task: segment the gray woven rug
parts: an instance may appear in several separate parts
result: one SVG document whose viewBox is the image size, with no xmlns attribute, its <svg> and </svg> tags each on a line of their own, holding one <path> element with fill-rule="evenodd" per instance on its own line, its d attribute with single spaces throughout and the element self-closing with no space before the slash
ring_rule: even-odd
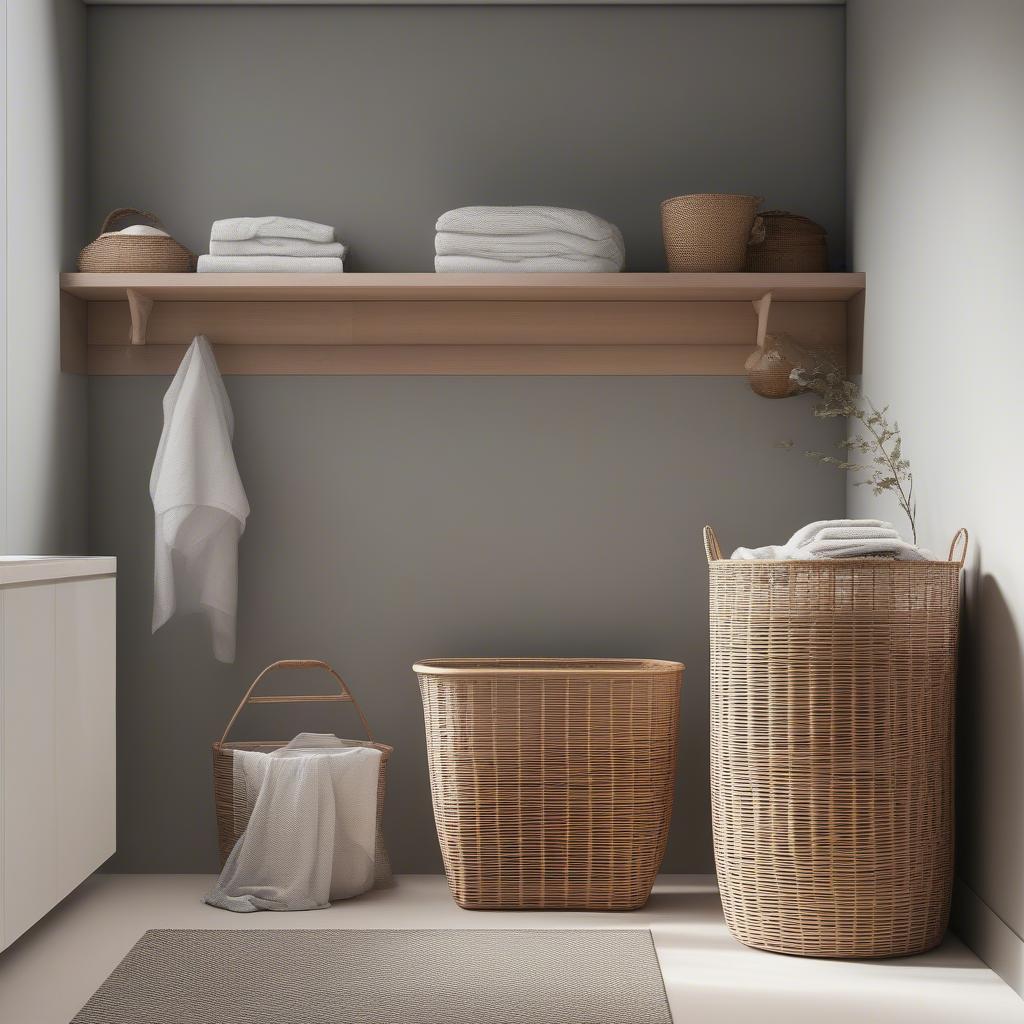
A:
<svg viewBox="0 0 1024 1024">
<path fill-rule="evenodd" d="M 235 930 L 150 930 L 142 937 L 74 1020 L 74 1024 L 510 1024 L 672 1024 L 652 935 L 642 930 Z"/>
</svg>

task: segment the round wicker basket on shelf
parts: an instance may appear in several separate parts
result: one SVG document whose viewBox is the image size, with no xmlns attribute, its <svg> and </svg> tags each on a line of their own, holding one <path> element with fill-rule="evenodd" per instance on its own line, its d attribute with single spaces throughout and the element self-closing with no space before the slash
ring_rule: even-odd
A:
<svg viewBox="0 0 1024 1024">
<path fill-rule="evenodd" d="M 953 869 L 953 715 L 961 566 L 967 543 L 966 530 L 956 534 L 948 561 L 901 561 L 879 558 L 814 561 L 746 561 L 725 559 L 712 529 L 705 527 L 705 545 L 710 568 L 711 766 L 712 813 L 716 866 L 725 919 L 734 936 L 749 946 L 803 956 L 861 958 L 907 955 L 933 948 L 942 938 L 948 921 Z"/>
<path fill-rule="evenodd" d="M 739 272 L 744 268 L 748 243 L 760 237 L 760 221 L 756 217 L 757 207 L 762 200 L 755 196 L 724 194 L 690 194 L 664 200 L 661 205 L 663 239 L 669 272 Z"/>
<path fill-rule="evenodd" d="M 99 237 L 85 247 L 79 255 L 78 268 L 81 272 L 102 273 L 186 273 L 195 270 L 195 255 L 167 234 L 129 234 L 113 230 L 113 225 L 125 219 L 145 220 L 162 230 L 164 225 L 154 214 L 132 208 L 119 208 L 108 214 L 101 227 Z"/>
<path fill-rule="evenodd" d="M 825 229 L 807 217 L 779 210 L 762 212 L 763 238 L 752 239 L 746 254 L 746 271 L 770 273 L 824 272 L 829 269 Z"/>
</svg>

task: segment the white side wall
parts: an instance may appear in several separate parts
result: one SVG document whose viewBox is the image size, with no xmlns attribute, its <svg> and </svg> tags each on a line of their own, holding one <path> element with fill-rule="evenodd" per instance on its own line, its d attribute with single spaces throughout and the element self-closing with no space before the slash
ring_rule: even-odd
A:
<svg viewBox="0 0 1024 1024">
<path fill-rule="evenodd" d="M 19 554 L 84 552 L 86 545 L 86 380 L 60 374 L 58 271 L 72 268 L 83 231 L 85 183 L 84 140 L 85 9 L 78 0 L 6 0 L 6 238 L 5 243 L 6 329 L 3 419 L 4 504 L 0 550 Z"/>
<path fill-rule="evenodd" d="M 923 543 L 943 554 L 957 526 L 971 531 L 960 704 L 957 928 L 1024 994 L 1024 676 L 1020 641 L 1024 626 L 1024 549 L 1021 532 L 1024 491 L 1019 455 L 1024 406 L 1024 3 L 1016 0 L 851 0 L 848 9 L 848 197 L 853 268 L 867 272 L 864 389 L 876 403 L 890 403 L 903 428 L 920 498 L 919 530 Z M 877 501 L 863 488 L 852 488 L 849 507 L 854 516 L 877 510 Z"/>
</svg>

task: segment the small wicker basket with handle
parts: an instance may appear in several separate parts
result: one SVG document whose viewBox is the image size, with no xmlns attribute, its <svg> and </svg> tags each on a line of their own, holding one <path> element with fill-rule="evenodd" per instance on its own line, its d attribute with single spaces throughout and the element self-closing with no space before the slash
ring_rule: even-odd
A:
<svg viewBox="0 0 1024 1024">
<path fill-rule="evenodd" d="M 185 273 L 195 270 L 195 255 L 168 235 L 140 234 L 125 234 L 113 229 L 114 225 L 128 219 L 143 220 L 163 230 L 164 226 L 158 217 L 151 213 L 133 208 L 118 208 L 107 215 L 100 229 L 100 236 L 85 247 L 79 255 L 78 267 L 81 272 L 98 273 Z"/>
<path fill-rule="evenodd" d="M 368 739 L 351 744 L 373 747 L 381 752 L 378 791 L 377 877 L 379 882 L 390 874 L 383 844 L 381 824 L 386 785 L 386 768 L 393 748 L 375 741 L 365 716 L 342 677 L 325 661 L 306 659 L 276 661 L 262 670 L 248 689 L 227 724 L 220 740 L 213 744 L 214 797 L 218 831 L 220 862 L 222 866 L 248 824 L 248 808 L 235 795 L 232 750 L 257 751 L 267 753 L 287 745 L 288 740 L 258 741 L 227 741 L 227 736 L 245 706 L 251 704 L 347 702 L 353 705 Z M 335 679 L 340 692 L 336 694 L 270 695 L 253 696 L 254 692 L 266 675 L 280 669 L 316 669 L 328 672 Z"/>
</svg>

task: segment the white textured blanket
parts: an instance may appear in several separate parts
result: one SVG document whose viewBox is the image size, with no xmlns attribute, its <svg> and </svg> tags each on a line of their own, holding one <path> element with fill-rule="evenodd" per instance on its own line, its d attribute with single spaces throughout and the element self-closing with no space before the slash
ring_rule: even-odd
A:
<svg viewBox="0 0 1024 1024">
<path fill-rule="evenodd" d="M 621 268 L 616 262 L 595 257 L 581 256 L 577 257 L 559 256 L 501 259 L 469 256 L 437 255 L 434 261 L 436 273 L 513 273 L 517 272 L 560 273 L 618 273 Z"/>
<path fill-rule="evenodd" d="M 566 232 L 594 240 L 621 237 L 616 226 L 587 211 L 545 206 L 469 206 L 455 209 L 442 214 L 435 223 L 438 232 L 455 232 L 486 235 L 516 235 L 552 231 Z"/>
<path fill-rule="evenodd" d="M 346 246 L 340 242 L 313 242 L 308 240 L 279 237 L 259 237 L 236 241 L 223 241 L 211 239 L 209 246 L 211 256 L 276 256 L 299 257 L 327 257 L 344 258 L 347 252 Z"/>
<path fill-rule="evenodd" d="M 340 273 L 344 271 L 344 263 L 339 257 L 267 255 L 243 256 L 223 256 L 204 254 L 198 257 L 197 272 L 202 273 Z"/>
<path fill-rule="evenodd" d="M 611 261 L 621 270 L 625 262 L 624 243 L 616 228 L 616 237 L 597 240 L 563 231 L 551 231 L 514 235 L 485 235 L 456 232 L 437 232 L 435 239 L 435 254 L 504 259 L 560 257 L 578 258 L 595 257 Z"/>
<path fill-rule="evenodd" d="M 240 750 L 232 751 L 236 802 L 250 810 L 248 827 L 234 847 L 213 890 L 204 899 L 208 904 L 238 913 L 261 910 L 294 911 L 326 908 L 332 900 L 350 898 L 373 888 L 377 875 L 377 809 L 381 752 L 374 747 L 347 745 L 336 737 L 301 733 L 287 746 L 269 754 Z"/>
<path fill-rule="evenodd" d="M 260 237 L 286 238 L 301 239 L 316 242 L 330 242 L 335 240 L 334 227 L 294 218 L 275 216 L 242 217 L 217 220 L 212 223 L 210 240 L 227 241 L 236 241 Z"/>
</svg>

